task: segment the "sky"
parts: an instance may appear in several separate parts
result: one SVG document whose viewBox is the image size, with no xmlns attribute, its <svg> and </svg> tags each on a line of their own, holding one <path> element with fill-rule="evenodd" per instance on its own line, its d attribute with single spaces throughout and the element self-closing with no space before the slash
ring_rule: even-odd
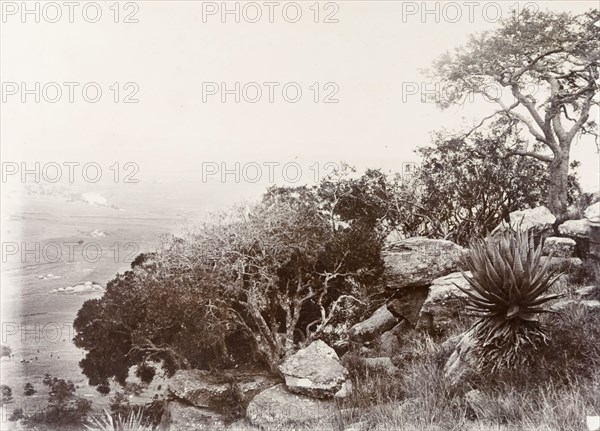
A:
<svg viewBox="0 0 600 431">
<path fill-rule="evenodd" d="M 399 172 L 404 164 L 418 161 L 414 149 L 429 144 L 432 131 L 442 128 L 461 128 L 495 108 L 490 103 L 478 102 L 442 111 L 432 102 L 422 103 L 419 92 L 428 82 L 422 73 L 441 53 L 463 44 L 471 33 L 495 28 L 498 14 L 506 17 L 513 8 L 535 7 L 578 13 L 598 6 L 598 1 L 506 2 L 472 2 L 450 2 L 454 5 L 430 2 L 352 1 L 322 2 L 274 2 L 270 23 L 268 2 L 254 2 L 142 1 L 117 3 L 78 2 L 71 19 L 65 2 L 29 2 L 31 10 L 39 6 L 39 24 L 34 13 L 22 15 L 21 2 L 2 2 L 0 73 L 3 85 L 0 121 L 1 161 L 46 166 L 57 162 L 66 177 L 64 162 L 95 163 L 102 168 L 102 182 L 92 183 L 77 168 L 74 183 L 93 193 L 97 184 L 115 182 L 114 172 L 120 173 L 117 183 L 120 193 L 152 196 L 159 189 L 178 197 L 169 204 L 178 206 L 177 199 L 202 199 L 209 205 L 254 197 L 271 183 L 297 184 L 321 178 L 342 160 L 361 169 L 376 168 Z M 571 158 L 582 161 L 581 179 L 586 190 L 598 189 L 598 154 L 593 143 L 584 139 L 574 145 Z M 231 92 L 222 103 L 220 84 L 233 91 L 239 82 L 239 104 Z M 223 6 L 231 10 L 239 5 L 239 23 L 233 13 L 222 15 Z M 23 84 L 34 91 L 22 103 Z M 138 181 L 135 186 L 122 183 L 127 174 Z M 92 104 L 97 87 L 103 94 Z M 73 102 L 69 101 L 69 88 L 73 88 Z"/>
</svg>

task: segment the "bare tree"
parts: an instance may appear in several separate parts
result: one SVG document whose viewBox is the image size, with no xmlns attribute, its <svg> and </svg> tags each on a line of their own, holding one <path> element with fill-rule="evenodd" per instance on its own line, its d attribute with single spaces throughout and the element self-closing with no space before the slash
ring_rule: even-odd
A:
<svg viewBox="0 0 600 431">
<path fill-rule="evenodd" d="M 444 55 L 435 62 L 433 76 L 441 81 L 444 91 L 439 101 L 443 108 L 456 104 L 462 104 L 472 94 L 483 95 L 497 105 L 499 109 L 481 120 L 466 136 L 492 118 L 501 116 L 511 120 L 497 123 L 509 127 L 519 124 L 541 145 L 542 151 L 537 151 L 521 146 L 512 149 L 511 156 L 533 157 L 546 163 L 549 171 L 548 206 L 558 217 L 567 211 L 568 176 L 571 145 L 576 137 L 583 134 L 593 134 L 598 145 L 598 125 L 589 115 L 597 104 L 600 57 L 599 41 L 600 37 L 600 13 L 597 9 L 575 16 L 566 13 L 534 12 L 527 10 L 504 21 L 497 30 L 472 37 L 467 45 Z M 509 90 L 512 102 L 498 94 L 497 88 Z"/>
</svg>

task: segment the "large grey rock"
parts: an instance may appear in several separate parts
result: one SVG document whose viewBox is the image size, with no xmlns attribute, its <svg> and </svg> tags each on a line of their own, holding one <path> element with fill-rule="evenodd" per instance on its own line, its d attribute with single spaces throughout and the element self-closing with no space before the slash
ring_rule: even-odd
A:
<svg viewBox="0 0 600 431">
<path fill-rule="evenodd" d="M 456 348 L 447 361 L 444 368 L 444 376 L 447 383 L 451 386 L 455 386 L 462 382 L 471 378 L 477 374 L 479 370 L 478 361 L 475 352 L 476 343 L 471 331 L 467 331 L 458 343 Z"/>
<path fill-rule="evenodd" d="M 535 208 L 511 212 L 509 215 L 510 222 L 508 223 L 503 220 L 494 230 L 492 234 L 506 229 L 510 229 L 531 230 L 534 232 L 539 233 L 553 229 L 553 225 L 556 221 L 556 217 L 544 206 L 540 206 Z"/>
<path fill-rule="evenodd" d="M 252 425 L 269 429 L 305 429 L 309 427 L 316 429 L 321 426 L 325 426 L 331 422 L 336 411 L 336 406 L 334 400 L 324 400 L 291 393 L 286 390 L 284 385 L 280 384 L 270 388 L 256 395 L 249 404 L 246 411 L 246 417 Z"/>
<path fill-rule="evenodd" d="M 167 383 L 167 388 L 171 395 L 192 405 L 203 408 L 212 408 L 221 404 L 230 397 L 233 386 L 247 398 L 270 386 L 277 384 L 281 381 L 271 376 L 256 374 L 245 374 L 238 376 L 229 375 L 231 377 L 227 379 L 204 370 L 179 370 L 171 377 Z"/>
<path fill-rule="evenodd" d="M 459 271 L 439 278 L 435 279 L 429 288 L 429 293 L 421 309 L 419 321 L 416 329 L 440 331 L 445 329 L 450 323 L 458 318 L 464 307 L 464 301 L 468 296 L 455 286 L 457 285 L 464 289 L 469 290 L 470 286 L 467 281 Z M 471 276 L 471 272 L 466 272 L 467 276 Z"/>
<path fill-rule="evenodd" d="M 351 327 L 349 331 L 349 336 L 352 341 L 361 342 L 371 341 L 392 328 L 399 322 L 399 319 L 392 314 L 385 304 L 378 309 L 367 319 Z"/>
<path fill-rule="evenodd" d="M 558 229 L 560 234 L 566 236 L 576 238 L 585 239 L 589 239 L 591 232 L 591 223 L 586 219 L 582 219 L 578 220 L 569 220 L 559 225 Z"/>
<path fill-rule="evenodd" d="M 560 237 L 549 237 L 544 240 L 543 249 L 543 254 L 548 255 L 553 253 L 553 256 L 558 257 L 569 258 L 573 256 L 575 250 L 576 244 L 575 240 L 570 238 Z"/>
<path fill-rule="evenodd" d="M 227 429 L 225 417 L 215 412 L 208 409 L 194 406 L 178 400 L 172 400 L 167 403 L 161 422 L 169 431 L 184 431 L 195 430 L 218 431 Z"/>
<path fill-rule="evenodd" d="M 434 279 L 458 270 L 460 261 L 469 251 L 450 241 L 433 239 L 422 237 L 415 237 L 393 243 L 384 253 L 386 283 L 389 288 L 396 289 L 413 286 L 426 286 Z"/>
<path fill-rule="evenodd" d="M 600 201 L 594 204 L 590 205 L 584 212 L 584 217 L 589 221 L 593 223 L 600 223 Z"/>
<path fill-rule="evenodd" d="M 340 364 L 339 359 L 335 351 L 321 340 L 317 340 L 287 358 L 278 368 L 284 377 L 287 388 L 292 392 L 319 398 L 332 398 L 334 394 L 340 390 L 348 375 L 347 369 Z"/>
</svg>

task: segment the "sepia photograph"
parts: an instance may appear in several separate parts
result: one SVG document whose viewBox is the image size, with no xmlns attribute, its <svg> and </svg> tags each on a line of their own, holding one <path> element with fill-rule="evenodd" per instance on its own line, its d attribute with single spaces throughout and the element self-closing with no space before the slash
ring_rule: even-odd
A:
<svg viewBox="0 0 600 431">
<path fill-rule="evenodd" d="M 0 209 L 1 431 L 600 431 L 600 3 L 596 0 L 493 1 L 315 0 L 280 1 L 126 0 L 0 0 Z"/>
</svg>

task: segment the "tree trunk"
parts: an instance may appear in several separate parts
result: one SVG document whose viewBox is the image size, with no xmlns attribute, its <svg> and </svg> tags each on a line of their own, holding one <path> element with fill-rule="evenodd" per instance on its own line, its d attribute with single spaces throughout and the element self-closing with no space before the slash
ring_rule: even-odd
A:
<svg viewBox="0 0 600 431">
<path fill-rule="evenodd" d="M 568 192 L 569 155 L 569 151 L 563 151 L 559 154 L 555 154 L 554 159 L 549 165 L 549 185 L 548 189 L 547 206 L 560 222 L 566 214 L 567 210 L 568 202 L 567 198 Z"/>
</svg>

